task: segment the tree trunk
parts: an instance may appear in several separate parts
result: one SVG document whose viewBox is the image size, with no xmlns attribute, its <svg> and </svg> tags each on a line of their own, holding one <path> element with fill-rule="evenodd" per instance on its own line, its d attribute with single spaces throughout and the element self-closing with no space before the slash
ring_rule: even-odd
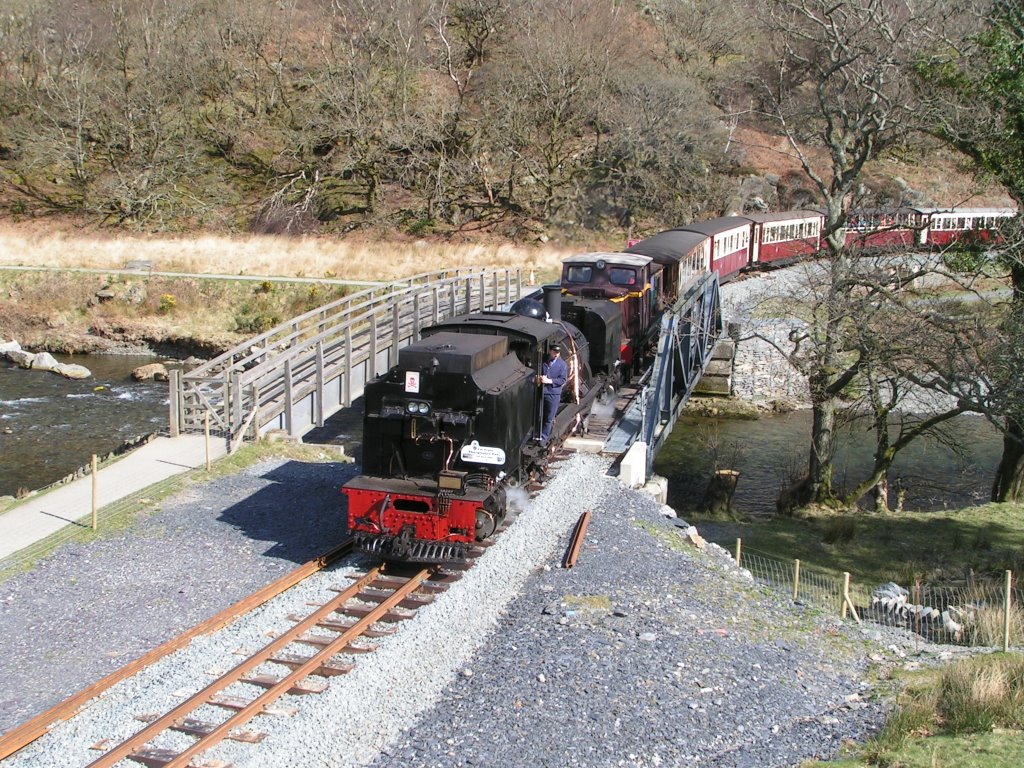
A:
<svg viewBox="0 0 1024 768">
<path fill-rule="evenodd" d="M 732 517 L 732 500 L 738 482 L 739 471 L 725 469 L 717 470 L 711 478 L 705 491 L 701 504 L 701 509 L 704 514 L 716 517 Z"/>
<path fill-rule="evenodd" d="M 883 473 L 881 477 L 873 488 L 874 504 L 875 513 L 889 512 L 889 505 L 888 501 L 889 497 L 888 480 L 887 474 Z"/>
<path fill-rule="evenodd" d="M 1024 488 L 1024 424 L 1018 419 L 1008 415 L 1005 427 L 1003 453 L 994 479 L 991 497 L 993 502 L 1022 501 Z M 1019 322 L 1024 316 L 1024 260 L 1016 258 L 1011 261 L 1010 275 L 1012 290 L 1011 313 Z"/>
<path fill-rule="evenodd" d="M 991 500 L 996 502 L 1022 501 L 1024 486 L 1024 425 L 1008 417 L 1004 434 L 1004 444 L 1002 457 L 993 482 Z"/>
<path fill-rule="evenodd" d="M 834 453 L 834 432 L 836 424 L 836 407 L 834 398 L 827 398 L 812 405 L 812 425 L 811 448 L 808 467 L 808 476 L 804 486 L 802 504 L 817 503 L 827 503 L 833 499 L 832 477 L 833 469 L 832 461 Z"/>
</svg>

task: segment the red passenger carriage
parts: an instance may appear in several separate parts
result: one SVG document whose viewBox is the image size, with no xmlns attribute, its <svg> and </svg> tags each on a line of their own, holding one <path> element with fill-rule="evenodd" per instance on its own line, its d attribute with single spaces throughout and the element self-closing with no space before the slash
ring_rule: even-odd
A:
<svg viewBox="0 0 1024 768">
<path fill-rule="evenodd" d="M 797 210 L 786 212 L 745 214 L 752 221 L 751 250 L 750 264 L 767 263 L 783 263 L 816 253 L 820 248 L 820 237 L 823 221 L 823 214 L 812 210 Z"/>
</svg>

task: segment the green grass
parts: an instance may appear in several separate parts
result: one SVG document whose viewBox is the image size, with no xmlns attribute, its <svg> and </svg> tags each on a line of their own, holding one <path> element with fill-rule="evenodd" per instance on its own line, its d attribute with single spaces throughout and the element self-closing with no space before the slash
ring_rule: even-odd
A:
<svg viewBox="0 0 1024 768">
<path fill-rule="evenodd" d="M 814 569 L 837 577 L 847 570 L 855 583 L 875 585 L 891 580 L 906 586 L 919 581 L 959 580 L 970 574 L 995 576 L 1008 568 L 1019 574 L 1024 566 L 1024 504 L 991 504 L 949 512 L 884 514 L 846 513 L 801 520 L 785 518 L 743 523 L 695 522 L 702 535 L 734 552 L 736 537 L 742 538 L 743 551 L 785 561 L 800 559 L 802 569 Z M 1024 765 L 1024 656 L 988 654 L 938 668 L 898 673 L 896 705 L 882 733 L 873 742 L 849 748 L 857 756 L 827 764 L 833 766 L 883 766 L 887 768 L 1008 768 Z"/>
<path fill-rule="evenodd" d="M 892 580 L 905 585 L 916 581 L 956 580 L 969 576 L 1000 575 L 1007 569 L 1017 572 L 1024 570 L 1024 504 L 987 504 L 956 511 L 887 514 L 843 513 L 805 520 L 778 518 L 765 521 L 727 523 L 694 521 L 702 535 L 733 552 L 736 538 L 742 538 L 744 551 L 757 553 L 781 560 L 801 559 L 801 565 L 838 576 L 845 571 L 850 573 L 854 581 L 880 583 Z"/>
<path fill-rule="evenodd" d="M 944 667 L 899 673 L 898 682 L 902 684 L 895 708 L 881 734 L 873 741 L 857 750 L 859 756 L 828 764 L 835 766 L 884 766 L 892 768 L 1015 768 L 1024 762 L 1024 657 L 1018 654 L 991 654 L 963 660 Z"/>
</svg>

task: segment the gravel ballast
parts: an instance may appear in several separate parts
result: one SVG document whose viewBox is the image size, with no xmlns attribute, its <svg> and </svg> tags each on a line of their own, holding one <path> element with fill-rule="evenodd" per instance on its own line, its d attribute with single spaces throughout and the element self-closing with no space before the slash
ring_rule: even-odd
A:
<svg viewBox="0 0 1024 768">
<path fill-rule="evenodd" d="M 794 765 L 809 757 L 834 755 L 845 739 L 863 740 L 881 727 L 884 706 L 867 685 L 869 656 L 897 658 L 901 650 L 883 651 L 860 630 L 757 586 L 715 546 L 699 549 L 683 542 L 679 521 L 663 517 L 664 508 L 645 494 L 623 489 L 598 457 L 578 455 L 564 461 L 545 488 L 467 574 L 372 653 L 355 657 L 357 668 L 321 694 L 292 699 L 295 717 L 261 717 L 249 727 L 270 734 L 260 746 L 226 742 L 208 754 L 240 766 L 437 766 Z M 0 664 L 4 730 L 319 553 L 340 537 L 338 487 L 356 471 L 352 465 L 265 461 L 239 474 L 194 487 L 117 537 L 61 550 L 33 571 L 0 584 Z M 68 722 L 0 765 L 4 768 L 84 766 L 99 754 L 88 747 L 103 739 L 123 739 L 142 726 L 132 716 L 166 710 L 290 624 L 286 616 L 328 599 L 362 561 L 353 558 L 317 576 L 224 630 L 201 639 L 120 685 Z M 586 508 L 594 513 L 578 565 L 568 572 L 558 567 L 572 526 Z M 190 740 L 172 734 L 156 744 L 179 749 Z M 93 588 L 66 594 L 71 579 L 93 582 Z M 148 610 L 145 622 L 129 618 Z"/>
</svg>

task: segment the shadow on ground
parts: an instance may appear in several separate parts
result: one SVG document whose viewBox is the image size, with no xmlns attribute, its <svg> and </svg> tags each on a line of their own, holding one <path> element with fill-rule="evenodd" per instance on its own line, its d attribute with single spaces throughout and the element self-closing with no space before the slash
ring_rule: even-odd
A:
<svg viewBox="0 0 1024 768">
<path fill-rule="evenodd" d="M 342 485 L 359 472 L 355 464 L 334 462 L 314 463 L 288 461 L 255 478 L 263 486 L 242 500 L 223 510 L 219 519 L 232 525 L 251 540 L 267 543 L 262 556 L 299 563 L 303 563 L 322 554 L 342 541 L 347 533 L 345 500 L 340 491 Z"/>
<path fill-rule="evenodd" d="M 344 447 L 346 455 L 354 458 L 357 463 L 361 461 L 362 451 L 363 418 L 364 400 L 360 396 L 351 407 L 343 409 L 326 419 L 323 427 L 314 428 L 305 434 L 302 439 L 305 444 L 340 445 Z"/>
</svg>

